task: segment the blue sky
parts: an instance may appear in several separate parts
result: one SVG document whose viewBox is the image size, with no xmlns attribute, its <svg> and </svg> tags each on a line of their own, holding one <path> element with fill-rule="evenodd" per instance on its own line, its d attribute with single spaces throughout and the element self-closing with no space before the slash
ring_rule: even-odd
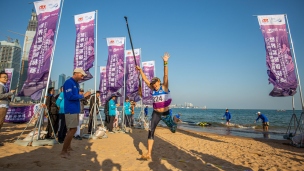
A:
<svg viewBox="0 0 304 171">
<path fill-rule="evenodd" d="M 72 75 L 76 33 L 73 16 L 77 14 L 98 10 L 98 66 L 105 66 L 107 58 L 107 47 L 105 37 L 127 37 L 127 49 L 131 48 L 125 23 L 123 16 L 127 16 L 133 42 L 134 48 L 141 48 L 143 61 L 155 60 L 156 64 L 156 75 L 162 79 L 163 73 L 163 65 L 161 57 L 165 51 L 171 54 L 169 61 L 169 84 L 174 104 L 184 104 L 184 102 L 190 102 L 197 106 L 207 106 L 207 108 L 262 109 L 292 109 L 292 97 L 276 98 L 268 95 L 274 86 L 268 84 L 268 77 L 266 72 L 265 51 L 263 38 L 255 15 L 287 14 L 294 44 L 301 81 L 304 82 L 304 53 L 303 49 L 304 41 L 304 9 L 303 11 L 304 1 L 300 0 L 207 0 L 155 0 L 151 1 L 135 0 L 122 0 L 110 1 L 92 0 L 88 1 L 80 0 L 65 0 L 60 25 L 52 73 L 52 80 L 58 80 L 58 75 L 64 73 L 68 75 Z M 19 39 L 22 44 L 24 40 L 22 36 L 7 32 L 11 30 L 24 34 L 33 8 L 33 4 L 28 4 L 29 1 L 19 0 L 0 0 L 0 7 L 1 22 L 0 27 L 0 40 L 5 40 L 7 36 Z M 295 109 L 301 109 L 301 100 L 298 92 L 295 96 Z M 94 88 L 94 79 L 85 83 L 85 89 Z M 99 85 L 99 76 L 97 76 L 97 88 Z M 91 71 L 94 75 L 94 67 Z"/>
</svg>

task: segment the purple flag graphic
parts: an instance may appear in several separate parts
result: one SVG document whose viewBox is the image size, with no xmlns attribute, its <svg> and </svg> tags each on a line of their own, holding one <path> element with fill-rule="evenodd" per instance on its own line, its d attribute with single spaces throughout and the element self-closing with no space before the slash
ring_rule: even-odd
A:
<svg viewBox="0 0 304 171">
<path fill-rule="evenodd" d="M 106 68 L 105 66 L 101 66 L 100 69 L 100 82 L 99 87 L 101 103 L 104 105 L 106 103 L 108 91 L 107 88 L 107 84 L 106 80 L 107 82 L 106 72 Z"/>
<path fill-rule="evenodd" d="M 140 97 L 138 93 L 139 85 L 139 81 L 138 77 L 139 73 L 136 69 L 134 58 L 132 50 L 126 50 L 126 74 L 125 72 L 126 78 L 126 96 L 130 98 L 130 100 L 134 100 L 136 102 L 140 101 L 141 98 Z M 134 49 L 135 56 L 137 65 L 140 64 L 140 49 Z"/>
<path fill-rule="evenodd" d="M 8 82 L 7 80 L 6 86 L 8 89 L 9 92 L 11 89 L 11 83 L 13 75 L 13 72 L 14 68 L 5 68 L 5 73 L 7 73 L 8 77 Z"/>
<path fill-rule="evenodd" d="M 86 13 L 82 14 L 76 15 L 74 17 L 76 28 L 76 37 L 75 48 L 74 65 L 74 69 L 77 68 L 81 68 L 86 72 L 87 76 L 86 76 L 79 82 L 82 82 L 90 79 L 93 78 L 93 77 L 89 71 L 89 69 L 93 67 L 94 59 L 95 55 L 94 48 L 94 35 L 95 11 Z"/>
<path fill-rule="evenodd" d="M 152 105 L 153 101 L 152 95 L 152 91 L 143 81 L 142 84 L 142 100 L 144 105 Z M 149 61 L 145 62 L 142 62 L 142 68 L 143 72 L 147 78 L 149 80 L 150 80 L 154 77 L 155 63 L 154 61 Z"/>
<path fill-rule="evenodd" d="M 107 38 L 108 52 L 108 57 L 106 70 L 107 80 L 107 86 L 108 90 L 112 92 L 116 92 L 123 86 L 124 66 L 124 44 L 125 38 L 123 37 L 119 37 L 117 38 Z"/>
<path fill-rule="evenodd" d="M 268 70 L 267 71 L 269 78 L 269 82 L 273 84 L 274 88 L 269 95 L 275 97 L 288 96 L 292 96 L 296 93 L 297 85 L 297 80 L 294 69 L 294 65 L 291 52 L 290 51 L 290 45 L 288 40 L 288 36 L 286 28 L 285 19 L 284 15 L 267 15 L 263 16 L 258 16 L 258 19 L 261 30 L 264 37 L 266 53 L 266 62 Z"/>
<path fill-rule="evenodd" d="M 19 95 L 23 96 L 29 96 L 38 91 L 46 87 L 49 73 L 51 59 L 51 55 L 53 50 L 54 44 L 54 39 L 56 32 L 56 27 L 60 10 L 60 6 L 61 0 L 46 0 L 42 1 L 38 1 L 34 2 L 38 20 L 37 30 L 32 43 L 29 54 L 29 57 L 28 64 L 29 62 L 27 79 L 24 84 L 21 91 L 20 91 Z"/>
<path fill-rule="evenodd" d="M 18 106 L 14 107 L 10 106 L 7 111 L 6 117 L 5 118 L 5 122 L 25 122 L 29 121 L 34 114 L 37 110 L 38 109 L 40 104 L 31 104 L 33 105 L 25 106 Z"/>
</svg>

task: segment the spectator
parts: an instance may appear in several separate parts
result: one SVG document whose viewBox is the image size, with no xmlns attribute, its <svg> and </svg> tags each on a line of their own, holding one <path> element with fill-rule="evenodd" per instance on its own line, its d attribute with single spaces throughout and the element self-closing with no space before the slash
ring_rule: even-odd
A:
<svg viewBox="0 0 304 171">
<path fill-rule="evenodd" d="M 0 73 L 0 132 L 3 125 L 7 111 L 8 107 L 9 109 L 9 104 L 11 100 L 10 99 L 13 94 L 16 91 L 14 90 L 10 90 L 9 92 L 9 88 L 6 85 L 6 84 L 8 80 L 8 74 L 3 71 L 1 72 Z M 2 146 L 4 145 L 1 141 L 0 144 L 0 146 Z"/>
<path fill-rule="evenodd" d="M 46 139 L 54 139 L 55 137 L 54 133 L 55 134 L 56 134 L 58 130 L 59 117 L 58 114 L 58 108 L 56 104 L 56 100 L 54 96 L 54 87 L 50 87 L 49 89 L 48 87 L 48 92 L 46 100 L 46 104 L 48 111 L 48 119 L 47 132 Z"/>
<path fill-rule="evenodd" d="M 113 125 L 116 114 L 116 108 L 120 105 L 115 103 L 117 102 L 115 102 L 117 96 L 114 93 L 111 97 L 110 101 L 109 102 L 109 110 L 108 108 L 110 119 L 109 127 L 108 130 L 109 128 L 109 133 L 116 133 L 114 132 L 113 131 Z"/>
<path fill-rule="evenodd" d="M 62 90 L 58 97 L 56 101 L 56 104 L 59 109 L 59 113 L 58 118 L 59 118 L 58 135 L 58 141 L 59 143 L 63 143 L 66 135 L 67 131 L 65 120 L 64 103 L 64 94 Z"/>
</svg>

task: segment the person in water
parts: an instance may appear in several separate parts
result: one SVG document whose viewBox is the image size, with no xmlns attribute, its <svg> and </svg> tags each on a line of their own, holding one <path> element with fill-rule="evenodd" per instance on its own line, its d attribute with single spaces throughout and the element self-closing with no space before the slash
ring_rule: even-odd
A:
<svg viewBox="0 0 304 171">
<path fill-rule="evenodd" d="M 269 124 L 269 120 L 268 119 L 265 115 L 260 112 L 255 113 L 258 115 L 257 119 L 253 122 L 256 123 L 260 118 L 262 121 L 263 131 L 268 131 Z"/>
<path fill-rule="evenodd" d="M 142 78 L 146 84 L 153 92 L 152 94 L 153 98 L 153 111 L 152 116 L 150 121 L 150 125 L 148 135 L 148 152 L 140 157 L 143 159 L 147 160 L 151 159 L 152 148 L 154 143 L 154 135 L 156 127 L 158 124 L 160 120 L 167 121 L 171 118 L 171 122 L 174 123 L 169 113 L 169 104 L 170 106 L 172 100 L 170 96 L 169 86 L 168 79 L 168 60 L 170 56 L 169 53 L 165 52 L 163 57 L 164 66 L 164 70 L 163 83 L 161 83 L 160 79 L 156 77 L 152 78 L 151 82 L 147 78 L 139 66 L 136 66 L 136 68 L 140 73 Z M 175 126 L 173 123 L 173 126 L 169 128 L 173 132 L 175 132 L 176 127 L 176 123 Z M 165 123 L 168 125 L 166 121 Z"/>
<path fill-rule="evenodd" d="M 229 112 L 227 108 L 223 116 L 223 119 L 225 116 L 226 120 L 226 125 L 228 126 L 230 124 L 231 116 L 230 112 Z"/>
</svg>

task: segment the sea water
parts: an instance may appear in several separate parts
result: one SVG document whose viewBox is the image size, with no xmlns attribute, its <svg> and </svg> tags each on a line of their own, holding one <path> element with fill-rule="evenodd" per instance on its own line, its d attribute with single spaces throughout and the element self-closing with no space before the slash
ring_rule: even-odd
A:
<svg viewBox="0 0 304 171">
<path fill-rule="evenodd" d="M 228 109 L 231 114 L 231 118 L 229 126 L 226 125 L 226 120 L 223 116 L 225 112 L 225 109 L 205 109 L 207 110 L 188 108 L 172 108 L 173 115 L 180 113 L 182 122 L 181 124 L 178 124 L 178 128 L 187 130 L 191 130 L 201 132 L 207 132 L 219 134 L 224 135 L 230 135 L 246 137 L 257 138 L 276 139 L 283 140 L 283 136 L 287 133 L 287 130 L 294 112 L 298 120 L 299 120 L 301 113 L 300 109 L 293 112 L 292 110 L 281 111 L 273 110 L 261 110 L 253 109 L 255 110 L 245 109 Z M 258 119 L 257 123 L 254 123 L 258 116 L 256 113 L 259 111 L 268 118 L 270 124 L 268 132 L 264 132 L 262 126 L 262 121 Z M 199 126 L 196 124 L 200 122 L 206 122 L 212 124 L 209 126 Z M 135 118 L 138 118 L 140 113 L 140 108 L 135 108 Z M 294 125 L 294 121 L 291 124 L 291 132 L 294 132 L 295 128 Z M 149 112 L 148 117 L 150 118 L 153 109 L 149 107 Z M 299 122 L 303 124 L 303 117 L 301 122 Z"/>
</svg>

